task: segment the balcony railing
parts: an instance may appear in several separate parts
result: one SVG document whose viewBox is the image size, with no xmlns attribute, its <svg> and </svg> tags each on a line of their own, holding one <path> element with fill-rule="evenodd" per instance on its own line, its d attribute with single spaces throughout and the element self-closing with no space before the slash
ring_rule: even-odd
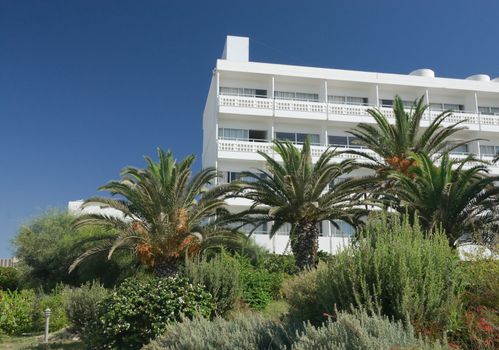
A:
<svg viewBox="0 0 499 350">
<path fill-rule="evenodd" d="M 309 101 L 278 99 L 231 95 L 219 95 L 219 106 L 224 107 L 234 107 L 255 109 L 259 110 L 278 111 L 305 112 L 346 116 L 369 116 L 368 109 L 373 108 L 377 108 L 391 120 L 395 117 L 392 107 L 378 107 L 370 105 L 341 104 Z M 499 126 L 499 115 L 484 114 L 464 111 L 456 111 L 446 118 L 446 122 L 453 123 L 464 121 L 469 124 Z M 422 119 L 425 121 L 431 121 L 443 112 L 434 110 L 427 110 Z"/>
<path fill-rule="evenodd" d="M 273 145 L 271 142 L 261 142 L 234 140 L 218 139 L 218 151 L 229 152 L 256 153 L 258 151 L 266 153 L 270 155 L 274 154 Z M 371 150 L 365 148 L 355 147 L 342 147 L 330 146 L 340 152 L 351 151 L 360 151 L 376 159 L 381 160 L 381 157 Z M 330 147 L 326 146 L 323 146 L 311 145 L 311 151 L 312 157 L 319 157 Z M 349 159 L 365 159 L 362 155 L 350 153 L 341 153 L 336 157 L 340 160 Z M 478 155 L 470 153 L 450 153 L 449 155 L 451 159 L 460 160 L 464 159 L 470 155 L 473 155 L 478 158 Z M 491 156 L 481 155 L 481 160 L 490 162 L 494 158 Z M 473 166 L 481 164 L 480 160 L 469 162 L 468 165 Z M 296 147 L 300 148 L 303 146 L 296 143 Z"/>
</svg>

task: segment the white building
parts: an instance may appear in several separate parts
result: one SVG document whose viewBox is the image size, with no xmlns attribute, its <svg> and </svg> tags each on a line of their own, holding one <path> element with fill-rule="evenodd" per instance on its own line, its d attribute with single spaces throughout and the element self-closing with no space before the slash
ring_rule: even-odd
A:
<svg viewBox="0 0 499 350">
<path fill-rule="evenodd" d="M 241 171 L 261 167 L 265 164 L 256 151 L 272 152 L 271 139 L 290 139 L 298 144 L 309 137 L 313 143 L 312 152 L 317 157 L 329 144 L 348 149 L 357 147 L 347 132 L 361 122 L 375 123 L 367 112 L 368 108 L 378 107 L 386 116 L 393 115 L 391 104 L 396 93 L 410 106 L 415 99 L 424 95 L 427 103 L 431 106 L 422 123 L 423 127 L 444 110 L 450 109 L 454 112 L 448 123 L 466 120 L 464 124 L 468 129 L 458 136 L 462 139 L 484 138 L 488 141 L 476 141 L 453 151 L 453 157 L 464 157 L 471 152 L 481 159 L 490 160 L 499 152 L 499 78 L 491 80 L 487 75 L 480 74 L 463 79 L 455 79 L 435 77 L 434 72 L 428 69 L 418 69 L 406 75 L 319 68 L 254 62 L 249 61 L 249 38 L 228 36 L 222 58 L 217 60 L 210 86 L 203 117 L 203 167 L 213 166 L 223 173 L 223 182 L 235 180 Z M 345 224 L 340 232 L 324 222 L 321 229 L 320 249 L 332 253 L 348 240 L 351 231 Z M 278 253 L 283 252 L 289 238 L 284 230 L 270 241 L 265 231 L 254 234 L 255 241 Z M 228 202 L 234 211 L 248 206 L 249 202 L 243 199 L 235 199 Z M 499 173 L 499 167 L 494 167 L 490 170 L 495 174 Z"/>
</svg>

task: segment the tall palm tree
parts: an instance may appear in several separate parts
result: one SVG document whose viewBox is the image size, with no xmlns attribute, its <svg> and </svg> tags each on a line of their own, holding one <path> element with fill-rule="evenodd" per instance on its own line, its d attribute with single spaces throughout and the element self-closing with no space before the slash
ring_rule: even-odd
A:
<svg viewBox="0 0 499 350">
<path fill-rule="evenodd" d="M 341 153 L 331 149 L 326 150 L 319 158 L 314 165 L 312 161 L 310 142 L 306 141 L 301 150 L 289 142 L 276 141 L 274 143 L 274 151 L 281 158 L 282 162 L 263 152 L 258 152 L 266 160 L 266 170 L 261 170 L 243 173 L 243 179 L 238 184 L 240 190 L 237 195 L 249 199 L 254 203 L 251 208 L 238 214 L 243 223 L 253 223 L 255 228 L 264 223 L 271 223 L 270 236 L 272 237 L 286 223 L 291 224 L 290 239 L 291 250 L 295 256 L 297 267 L 303 269 L 315 266 L 317 262 L 317 257 L 319 230 L 319 224 L 326 219 L 338 228 L 336 220 L 342 220 L 356 227 L 361 223 L 360 218 L 366 214 L 366 210 L 358 206 L 359 202 L 355 196 L 356 184 L 360 181 L 351 179 L 340 181 L 340 176 L 348 174 L 357 167 L 353 160 L 346 160 L 340 163 L 335 163 L 331 160 Z"/>
<path fill-rule="evenodd" d="M 411 216 L 418 216 L 423 227 L 428 230 L 442 226 L 449 238 L 450 244 L 454 244 L 456 240 L 464 234 L 472 234 L 493 223 L 497 218 L 494 213 L 499 201 L 499 188 L 495 185 L 499 180 L 499 176 L 489 176 L 487 164 L 470 165 L 471 158 L 460 160 L 450 160 L 448 153 L 444 153 L 438 166 L 427 154 L 420 154 L 413 157 L 413 161 L 418 165 L 410 168 L 407 174 L 394 171 L 388 176 L 396 180 L 395 185 L 391 190 L 401 201 L 394 206 L 398 211 L 403 212 L 408 211 Z"/>
<path fill-rule="evenodd" d="M 416 153 L 425 153 L 431 157 L 446 150 L 451 150 L 469 142 L 473 140 L 465 140 L 457 142 L 450 146 L 447 142 L 449 137 L 467 128 L 458 126 L 462 121 L 446 126 L 442 125 L 446 118 L 451 115 L 451 111 L 443 112 L 433 119 L 425 130 L 421 128 L 420 124 L 429 106 L 424 104 L 424 96 L 415 101 L 413 106 L 409 112 L 406 111 L 402 99 L 395 95 L 393 109 L 395 119 L 392 125 L 388 118 L 379 109 L 369 109 L 368 112 L 376 122 L 375 126 L 365 123 L 361 123 L 348 133 L 356 137 L 360 143 L 375 152 L 377 156 L 373 156 L 365 152 L 357 152 L 373 162 L 365 165 L 377 171 L 378 175 L 383 174 L 390 170 L 395 170 L 406 174 L 408 170 L 415 163 L 411 156 Z"/>
<path fill-rule="evenodd" d="M 157 275 L 170 275 L 176 272 L 178 263 L 184 253 L 195 254 L 214 244 L 239 244 L 241 237 L 222 227 L 212 220 L 216 214 L 222 216 L 227 213 L 224 207 L 224 194 L 228 189 L 227 185 L 215 187 L 210 185 L 218 175 L 214 168 L 207 168 L 192 176 L 191 167 L 195 158 L 191 155 L 179 162 L 174 159 L 172 153 L 158 149 L 159 163 L 146 156 L 147 167 L 143 169 L 127 167 L 122 170 L 120 180 L 110 182 L 99 189 L 119 198 L 105 198 L 101 197 L 91 198 L 84 202 L 83 207 L 94 205 L 117 210 L 118 216 L 104 212 L 79 216 L 75 221 L 75 227 L 90 226 L 97 226 L 115 233 L 110 235 L 96 236 L 92 247 L 79 257 L 70 267 L 70 271 L 87 258 L 106 251 L 110 259 L 116 250 L 123 249 L 133 252 L 142 264 L 153 268 Z"/>
</svg>

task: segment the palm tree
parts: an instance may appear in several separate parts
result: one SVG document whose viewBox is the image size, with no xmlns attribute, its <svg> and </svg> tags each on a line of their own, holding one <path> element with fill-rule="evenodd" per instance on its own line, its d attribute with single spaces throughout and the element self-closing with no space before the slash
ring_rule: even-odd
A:
<svg viewBox="0 0 499 350">
<path fill-rule="evenodd" d="M 373 117 L 377 125 L 375 126 L 365 123 L 361 123 L 349 133 L 356 137 L 360 143 L 376 153 L 377 157 L 364 152 L 353 152 L 360 154 L 373 162 L 364 165 L 377 171 L 379 176 L 392 169 L 402 173 L 407 173 L 408 169 L 414 165 L 413 154 L 418 153 L 424 153 L 431 157 L 444 151 L 452 150 L 473 140 L 458 141 L 451 146 L 447 143 L 449 137 L 466 128 L 458 126 L 462 121 L 445 127 L 441 125 L 452 112 L 448 111 L 443 112 L 433 119 L 425 130 L 421 130 L 420 124 L 429 106 L 424 104 L 424 96 L 415 101 L 413 106 L 409 112 L 405 110 L 403 100 L 395 95 L 393 109 L 395 120 L 392 125 L 387 117 L 379 109 L 369 109 L 368 113 Z"/>
<path fill-rule="evenodd" d="M 359 202 L 355 196 L 356 184 L 361 181 L 349 179 L 340 181 L 340 176 L 350 173 L 356 166 L 353 160 L 346 160 L 340 163 L 335 163 L 331 160 L 341 153 L 331 149 L 326 150 L 319 158 L 314 165 L 312 161 L 310 142 L 306 141 L 301 150 L 289 142 L 285 142 L 274 140 L 274 152 L 283 159 L 281 163 L 266 153 L 258 152 L 266 161 L 266 170 L 261 170 L 243 173 L 243 179 L 238 184 L 240 190 L 237 195 L 251 200 L 254 204 L 247 210 L 237 215 L 243 223 L 252 223 L 255 228 L 264 223 L 272 223 L 270 233 L 271 238 L 286 223 L 291 224 L 290 239 L 291 249 L 296 259 L 296 264 L 299 269 L 309 268 L 315 266 L 317 262 L 318 239 L 319 235 L 319 224 L 323 221 L 328 220 L 338 228 L 336 220 L 341 220 L 358 227 L 361 218 L 367 211 L 357 206 Z"/>
<path fill-rule="evenodd" d="M 464 234 L 472 234 L 493 223 L 496 219 L 494 212 L 498 204 L 499 189 L 494 183 L 499 181 L 499 176 L 489 176 L 487 164 L 470 165 L 471 158 L 460 160 L 450 160 L 448 153 L 444 153 L 438 166 L 428 155 L 422 153 L 413 157 L 412 161 L 416 162 L 417 166 L 411 167 L 406 174 L 396 171 L 392 171 L 389 177 L 397 181 L 391 190 L 401 202 L 395 204 L 395 208 L 401 212 L 407 212 L 413 217 L 417 216 L 425 229 L 429 230 L 440 227 L 444 229 L 451 245 Z"/>
<path fill-rule="evenodd" d="M 192 176 L 191 167 L 195 159 L 192 155 L 179 162 L 174 159 L 172 153 L 158 149 L 159 162 L 154 162 L 151 158 L 145 157 L 148 166 L 144 169 L 129 167 L 122 170 L 120 180 L 110 182 L 99 189 L 121 198 L 108 198 L 98 197 L 88 199 L 83 206 L 97 205 L 117 210 L 120 215 L 114 215 L 104 212 L 79 216 L 75 221 L 75 227 L 96 226 L 115 233 L 94 237 L 93 247 L 77 258 L 71 266 L 70 271 L 83 261 L 106 250 L 109 260 L 116 250 L 128 250 L 135 254 L 141 263 L 154 269 L 156 274 L 162 276 L 176 273 L 178 264 L 184 253 L 193 255 L 215 244 L 239 244 L 241 237 L 211 220 L 216 214 L 222 217 L 227 213 L 224 207 L 224 194 L 228 189 L 227 185 L 208 188 L 218 175 L 214 168 L 207 168 Z"/>
</svg>

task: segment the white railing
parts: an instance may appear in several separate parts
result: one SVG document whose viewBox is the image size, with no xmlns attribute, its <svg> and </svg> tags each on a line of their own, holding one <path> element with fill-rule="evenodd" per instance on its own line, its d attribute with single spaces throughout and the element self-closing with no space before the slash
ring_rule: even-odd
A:
<svg viewBox="0 0 499 350">
<path fill-rule="evenodd" d="M 279 99 L 263 98 L 250 96 L 226 95 L 219 95 L 219 106 L 226 107 L 250 108 L 261 110 L 269 110 L 301 112 L 318 113 L 328 113 L 332 115 L 357 116 L 369 116 L 368 109 L 377 107 L 373 106 L 347 104 L 343 104 L 307 101 Z M 472 112 L 460 111 L 455 111 L 445 119 L 445 123 L 454 123 L 464 121 L 469 124 L 477 124 L 499 126 L 499 115 L 480 114 Z M 429 121 L 434 119 L 443 112 L 439 111 L 426 110 L 424 114 L 422 120 Z M 386 107 L 382 106 L 377 108 L 389 119 L 394 119 L 395 115 L 392 107 Z M 409 107 L 406 111 L 410 111 Z"/>
<path fill-rule="evenodd" d="M 259 151 L 271 154 L 272 150 L 272 143 L 241 141 L 228 140 L 218 139 L 218 151 L 234 152 L 255 153 Z"/>
<path fill-rule="evenodd" d="M 303 112 L 307 112 L 326 113 L 326 104 L 324 103 L 308 101 L 288 100 L 283 100 L 275 99 L 275 109 L 278 110 L 290 111 Z"/>
<path fill-rule="evenodd" d="M 328 106 L 328 112 L 332 114 L 342 115 L 359 116 L 369 116 L 368 109 L 373 108 L 373 106 L 360 105 L 346 104 L 333 104 L 329 103 Z"/>
<path fill-rule="evenodd" d="M 268 98 L 248 97 L 241 96 L 223 95 L 219 95 L 219 106 L 236 107 L 246 108 L 265 109 L 273 109 L 273 100 Z"/>
</svg>

